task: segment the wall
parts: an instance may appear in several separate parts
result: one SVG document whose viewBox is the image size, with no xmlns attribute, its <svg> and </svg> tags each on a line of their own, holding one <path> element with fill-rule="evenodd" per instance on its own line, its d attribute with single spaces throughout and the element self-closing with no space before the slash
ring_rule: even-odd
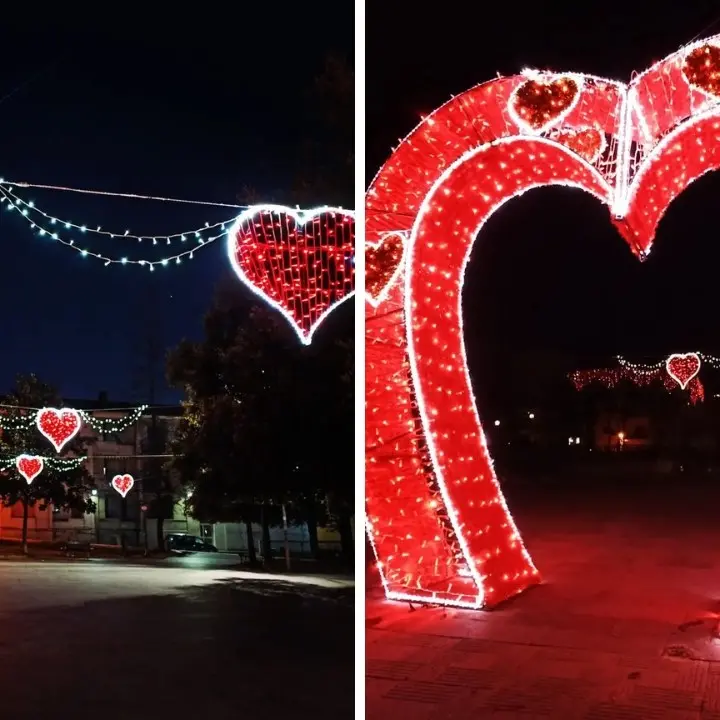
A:
<svg viewBox="0 0 720 720">
<path fill-rule="evenodd" d="M 238 523 L 217 523 L 212 526 L 212 543 L 222 552 L 234 552 L 247 551 L 247 534 L 245 525 Z M 299 555 L 307 555 L 310 551 L 309 534 L 305 523 L 301 525 L 288 527 L 288 540 L 292 554 Z M 320 549 L 336 551 L 340 549 L 340 537 L 336 531 L 324 528 L 318 528 L 318 538 Z M 285 535 L 282 527 L 270 527 L 270 546 L 279 553 L 284 551 Z M 260 524 L 253 523 L 252 531 L 256 549 L 259 553 L 261 547 L 262 531 Z"/>
<path fill-rule="evenodd" d="M 32 540 L 52 540 L 52 513 L 50 509 L 42 511 L 37 505 L 30 509 L 30 515 L 28 519 L 28 538 Z M 13 507 L 7 507 L 0 505 L 0 539 L 20 539 L 22 535 L 22 504 L 18 503 L 15 509 L 16 517 L 13 517 Z"/>
</svg>

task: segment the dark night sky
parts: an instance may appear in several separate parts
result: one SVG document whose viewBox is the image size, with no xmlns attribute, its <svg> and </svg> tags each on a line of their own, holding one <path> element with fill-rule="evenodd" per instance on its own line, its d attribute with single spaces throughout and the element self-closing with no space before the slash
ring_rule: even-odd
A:
<svg viewBox="0 0 720 720">
<path fill-rule="evenodd" d="M 193 14 L 137 18 L 123 4 L 123 15 L 104 18 L 65 7 L 59 20 L 42 14 L 5 24 L 0 33 L 3 60 L 0 71 L 0 100 L 1 177 L 17 181 L 236 203 L 244 185 L 255 189 L 262 198 L 293 202 L 287 188 L 299 170 L 297 149 L 308 131 L 307 94 L 330 51 L 353 58 L 352 7 L 314 5 L 312 11 L 297 5 L 281 12 L 267 4 L 226 13 L 212 12 L 212 4 Z M 0 245 L 5 267 L 0 279 L 0 304 L 3 308 L 0 362 L 0 392 L 10 387 L 15 373 L 33 371 L 58 387 L 66 397 L 93 397 L 103 389 L 115 400 L 142 399 L 147 380 L 146 338 L 152 332 L 163 350 L 185 337 L 200 337 L 203 316 L 218 281 L 230 272 L 223 242 L 218 241 L 181 266 L 150 271 L 130 266 L 106 267 L 48 239 L 36 237 L 20 216 L 0 212 Z M 233 217 L 239 210 L 98 198 L 53 191 L 20 189 L 17 194 L 60 218 L 139 234 L 172 233 Z M 152 245 L 88 236 L 75 237 L 109 256 L 153 256 Z M 173 400 L 166 390 L 157 401 Z"/>
<path fill-rule="evenodd" d="M 465 327 L 470 365 L 482 409 L 501 410 L 508 385 L 532 385 L 533 363 L 544 356 L 558 378 L 574 367 L 594 367 L 616 354 L 654 362 L 674 351 L 697 350 L 720 355 L 717 278 L 720 267 L 720 245 L 714 212 L 720 192 L 720 173 L 712 173 L 691 186 L 669 209 L 660 226 L 651 257 L 641 266 L 611 225 L 607 209 L 582 192 L 556 188 L 536 190 L 503 206 L 488 222 L 474 248 L 465 286 Z M 489 12 L 478 2 L 473 10 L 422 13 L 408 3 L 381 3 L 373 0 L 367 4 L 367 58 L 366 81 L 367 174 L 369 181 L 389 155 L 389 148 L 414 127 L 420 116 L 433 110 L 450 97 L 500 73 L 508 76 L 528 67 L 584 72 L 624 80 L 693 39 L 720 31 L 720 7 L 716 1 L 681 3 L 674 14 L 665 13 L 660 3 L 581 3 L 575 4 L 555 2 L 529 4 L 499 3 Z"/>
</svg>

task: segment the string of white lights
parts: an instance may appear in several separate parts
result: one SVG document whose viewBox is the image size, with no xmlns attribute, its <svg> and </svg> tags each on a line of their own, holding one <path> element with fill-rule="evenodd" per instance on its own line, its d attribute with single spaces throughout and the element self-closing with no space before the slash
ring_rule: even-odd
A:
<svg viewBox="0 0 720 720">
<path fill-rule="evenodd" d="M 617 360 L 620 366 L 638 373 L 648 373 L 655 372 L 666 367 L 666 359 L 653 363 L 634 363 L 627 360 L 623 356 L 618 356 Z M 720 369 L 720 357 L 700 352 L 695 352 L 702 362 L 707 364 L 716 369 Z"/>
<path fill-rule="evenodd" d="M 93 227 L 85 224 L 80 224 L 54 216 L 36 206 L 34 201 L 28 201 L 18 196 L 14 191 L 14 186 L 3 184 L 0 179 L 0 188 L 12 201 L 15 206 L 19 209 L 27 210 L 27 217 L 31 217 L 33 213 L 41 217 L 49 225 L 61 227 L 68 231 L 75 231 L 105 236 L 114 239 L 131 239 L 139 242 L 148 241 L 155 245 L 161 242 L 168 244 L 174 241 L 186 242 L 188 239 L 203 240 L 203 233 L 208 233 L 219 228 L 223 230 L 234 221 L 234 217 L 214 223 L 205 222 L 204 225 L 187 231 L 164 235 L 137 235 L 127 230 L 119 232 L 105 230 L 100 226 Z M 36 224 L 42 222 L 38 220 Z"/>
<path fill-rule="evenodd" d="M 226 236 L 225 223 L 220 225 L 221 231 L 217 235 L 195 238 L 196 244 L 191 248 L 172 255 L 156 259 L 133 259 L 126 257 L 113 257 L 87 249 L 76 244 L 74 239 L 63 237 L 56 229 L 47 227 L 35 221 L 30 215 L 29 208 L 18 205 L 4 187 L 0 185 L 0 204 L 4 203 L 7 209 L 17 211 L 28 223 L 38 236 L 52 239 L 77 252 L 83 257 L 90 257 L 102 261 L 106 267 L 113 264 L 128 265 L 135 265 L 147 267 L 150 271 L 154 271 L 156 266 L 166 266 L 172 263 L 179 264 L 185 259 L 193 259 L 194 252 Z"/>
</svg>

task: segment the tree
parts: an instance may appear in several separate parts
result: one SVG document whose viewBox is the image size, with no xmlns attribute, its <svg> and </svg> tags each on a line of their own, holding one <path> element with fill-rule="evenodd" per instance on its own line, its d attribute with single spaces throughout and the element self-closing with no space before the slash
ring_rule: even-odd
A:
<svg viewBox="0 0 720 720">
<path fill-rule="evenodd" d="M 352 343 L 330 332 L 310 347 L 301 346 L 283 318 L 264 306 L 251 305 L 242 289 L 234 283 L 220 290 L 205 322 L 206 337 L 202 343 L 184 342 L 169 355 L 168 376 L 170 383 L 186 390 L 185 414 L 172 451 L 177 456 L 174 467 L 193 489 L 191 504 L 195 513 L 216 520 L 239 520 L 247 525 L 250 560 L 255 560 L 251 524 L 259 520 L 263 528 L 264 557 L 269 557 L 269 525 L 277 519 L 277 509 L 284 504 L 290 506 L 294 516 L 306 520 L 310 529 L 316 528 L 318 497 L 330 498 L 345 547 L 352 547 L 349 520 L 352 515 L 353 477 Z M 345 322 L 346 334 L 352 331 L 352 323 Z"/>
<path fill-rule="evenodd" d="M 14 466 L 0 474 L 0 496 L 4 506 L 9 507 L 20 501 L 23 505 L 22 552 L 27 554 L 27 544 L 29 508 L 38 505 L 42 511 L 50 507 L 75 510 L 87 513 L 95 511 L 95 505 L 91 499 L 92 480 L 83 464 L 69 470 L 61 471 L 46 461 L 43 471 L 29 484 L 17 472 Z M 61 400 L 56 390 L 32 375 L 18 375 L 13 389 L 3 400 L 4 404 L 18 410 L 10 410 L 11 413 L 26 413 L 29 409 L 47 407 L 62 407 Z M 32 424 L 29 429 L 3 430 L 0 439 L 0 448 L 3 458 L 11 459 L 23 454 L 54 457 L 54 449 Z M 79 434 L 62 449 L 66 457 L 83 457 L 86 453 L 88 439 Z"/>
<path fill-rule="evenodd" d="M 325 204 L 352 207 L 354 202 L 354 77 L 353 69 L 346 58 L 336 55 L 326 57 L 324 69 L 315 79 L 308 92 L 308 106 L 310 110 L 307 117 L 309 127 L 304 144 L 300 149 L 298 159 L 298 169 L 293 189 L 293 202 L 303 205 Z"/>
</svg>

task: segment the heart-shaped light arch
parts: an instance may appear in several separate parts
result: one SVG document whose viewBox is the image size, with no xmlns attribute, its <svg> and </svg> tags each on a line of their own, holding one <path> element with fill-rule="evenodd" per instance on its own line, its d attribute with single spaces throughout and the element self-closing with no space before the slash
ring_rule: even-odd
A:
<svg viewBox="0 0 720 720">
<path fill-rule="evenodd" d="M 698 176 L 720 166 L 718 105 L 686 84 L 671 92 L 664 83 L 679 80 L 684 55 L 692 46 L 641 73 L 630 86 L 586 75 L 585 93 L 554 132 L 590 125 L 599 127 L 612 141 L 608 152 L 614 163 L 608 173 L 607 157 L 592 166 L 548 138 L 525 136 L 509 116 L 506 103 L 525 77 L 501 78 L 457 96 L 422 122 L 401 144 L 373 181 L 366 202 L 366 239 L 372 244 L 388 233 L 412 231 L 402 275 L 376 308 L 366 303 L 366 497 L 367 527 L 387 597 L 474 607 L 494 605 L 540 579 L 517 532 L 494 475 L 471 390 L 465 361 L 460 303 L 464 270 L 476 233 L 493 211 L 508 199 L 534 187 L 562 184 L 583 188 L 612 208 L 614 221 L 638 257 L 645 258 L 667 204 Z M 668 97 L 663 113 L 650 116 L 658 97 Z M 676 180 L 669 189 L 657 184 L 662 173 Z M 525 158 L 524 167 L 518 167 L 518 152 Z M 638 161 L 638 146 L 647 152 Z M 642 205 L 652 195 L 652 208 Z"/>
</svg>

